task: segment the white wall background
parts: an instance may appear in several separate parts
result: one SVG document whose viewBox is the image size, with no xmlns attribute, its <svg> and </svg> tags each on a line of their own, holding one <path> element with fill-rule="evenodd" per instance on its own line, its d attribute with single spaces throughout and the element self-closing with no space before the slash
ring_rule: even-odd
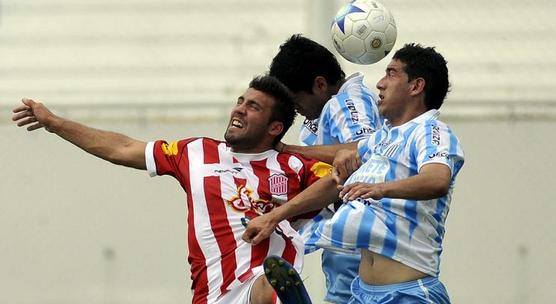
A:
<svg viewBox="0 0 556 304">
<path fill-rule="evenodd" d="M 143 139 L 165 138 L 170 140 L 199 135 L 221 137 L 231 103 L 254 75 L 264 72 L 278 47 L 290 34 L 300 32 L 326 43 L 327 18 L 316 16 L 336 8 L 345 1 L 303 0 L 111 0 L 0 0 L 0 169 L 0 304 L 186 303 L 191 300 L 188 277 L 184 194 L 170 178 L 148 178 L 144 172 L 114 166 L 89 156 L 43 131 L 28 134 L 10 124 L 10 111 L 22 96 L 41 98 L 58 112 L 80 121 Z M 399 32 L 397 47 L 411 40 L 437 46 L 449 61 L 453 88 L 442 115 L 452 125 L 464 144 L 467 159 L 457 184 L 447 229 L 440 277 L 447 285 L 454 303 L 552 303 L 556 295 L 552 275 L 556 253 L 554 189 L 554 130 L 556 126 L 556 104 L 552 92 L 555 85 L 556 8 L 551 1 L 467 1 L 437 0 L 415 1 L 383 1 L 395 14 Z M 304 273 L 311 292 L 318 303 L 323 291 L 317 255 L 313 255 Z M 372 88 L 389 59 L 372 66 L 359 67 L 342 61 L 346 71 L 363 70 Z M 288 142 L 296 142 L 294 129 L 287 135 Z"/>
</svg>

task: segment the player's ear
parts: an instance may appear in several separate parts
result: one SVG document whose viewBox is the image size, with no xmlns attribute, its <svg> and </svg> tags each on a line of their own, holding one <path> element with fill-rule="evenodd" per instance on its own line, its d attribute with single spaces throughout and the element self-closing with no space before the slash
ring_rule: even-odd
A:
<svg viewBox="0 0 556 304">
<path fill-rule="evenodd" d="M 326 93 L 328 88 L 328 84 L 326 80 L 323 76 L 316 76 L 313 82 L 313 86 L 312 91 L 313 89 L 313 94 L 320 95 L 318 94 Z"/>
<path fill-rule="evenodd" d="M 425 84 L 426 83 L 424 78 L 419 77 L 410 81 L 410 94 L 414 96 L 414 95 L 418 95 L 425 92 Z"/>
<path fill-rule="evenodd" d="M 275 137 L 281 134 L 284 128 L 284 126 L 282 122 L 276 121 L 274 121 L 270 123 L 268 127 L 268 133 L 273 136 Z"/>
</svg>

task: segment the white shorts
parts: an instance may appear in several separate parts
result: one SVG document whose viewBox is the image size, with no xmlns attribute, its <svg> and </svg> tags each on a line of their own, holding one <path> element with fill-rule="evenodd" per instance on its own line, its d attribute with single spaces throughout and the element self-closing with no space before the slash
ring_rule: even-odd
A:
<svg viewBox="0 0 556 304">
<path fill-rule="evenodd" d="M 256 280 L 260 277 L 264 275 L 264 270 L 262 265 L 252 268 L 253 275 L 251 278 L 237 286 L 233 287 L 230 291 L 218 298 L 214 304 L 250 304 L 250 296 L 252 288 Z M 281 303 L 277 297 L 274 303 L 279 304 Z"/>
</svg>

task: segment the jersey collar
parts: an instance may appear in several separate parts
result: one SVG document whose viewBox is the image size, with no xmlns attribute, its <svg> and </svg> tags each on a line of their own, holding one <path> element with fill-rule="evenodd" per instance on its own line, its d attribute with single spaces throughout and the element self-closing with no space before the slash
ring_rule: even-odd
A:
<svg viewBox="0 0 556 304">
<path fill-rule="evenodd" d="M 347 91 L 349 86 L 353 84 L 354 83 L 362 83 L 363 81 L 363 74 L 359 72 L 356 72 L 348 77 L 344 83 L 340 88 L 337 94 L 336 95 L 340 94 Z"/>
<path fill-rule="evenodd" d="M 384 125 L 386 129 L 390 129 L 399 128 L 401 129 L 413 124 L 420 124 L 426 121 L 431 120 L 437 119 L 440 114 L 439 110 L 433 109 L 432 109 L 428 111 L 403 124 L 399 126 L 395 127 L 392 127 L 388 120 L 385 120 L 385 124 Z"/>
</svg>

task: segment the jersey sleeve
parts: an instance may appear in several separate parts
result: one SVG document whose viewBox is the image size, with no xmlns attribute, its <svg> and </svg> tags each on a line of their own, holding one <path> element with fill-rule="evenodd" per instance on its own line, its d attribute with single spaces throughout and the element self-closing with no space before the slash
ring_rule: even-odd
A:
<svg viewBox="0 0 556 304">
<path fill-rule="evenodd" d="M 302 183 L 304 188 L 306 188 L 315 182 L 322 177 L 326 176 L 332 172 L 332 166 L 326 163 L 314 160 L 302 160 L 304 163 L 304 173 L 302 177 Z"/>
<path fill-rule="evenodd" d="M 150 176 L 156 176 L 169 175 L 178 179 L 182 178 L 179 168 L 180 162 L 187 158 L 187 153 L 186 144 L 194 139 L 186 139 L 184 140 L 176 141 L 169 143 L 163 140 L 159 140 L 148 143 L 145 150 L 145 155 L 147 170 Z"/>
<path fill-rule="evenodd" d="M 414 146 L 416 152 L 416 161 L 419 172 L 425 164 L 436 163 L 446 164 L 451 170 L 452 179 L 455 177 L 463 165 L 464 161 L 464 154 L 460 142 L 456 136 L 448 126 L 438 121 L 433 120 L 428 122 L 424 125 L 419 127 L 416 131 Z"/>
<path fill-rule="evenodd" d="M 303 168 L 299 171 L 301 186 L 302 191 L 307 188 L 321 178 L 331 173 L 332 171 L 332 166 L 326 163 L 315 160 L 303 158 L 304 157 L 299 156 L 299 158 L 303 164 Z M 293 226 L 300 227 L 303 223 L 317 215 L 321 210 L 312 211 L 298 215 L 289 219 Z"/>
<path fill-rule="evenodd" d="M 336 137 L 339 143 L 347 143 L 357 141 L 370 136 L 379 128 L 381 124 L 376 103 L 371 95 L 365 95 L 362 97 L 350 97 L 346 94 L 341 94 L 331 100 L 327 108 L 327 115 L 322 117 L 327 117 L 331 136 Z"/>
</svg>

